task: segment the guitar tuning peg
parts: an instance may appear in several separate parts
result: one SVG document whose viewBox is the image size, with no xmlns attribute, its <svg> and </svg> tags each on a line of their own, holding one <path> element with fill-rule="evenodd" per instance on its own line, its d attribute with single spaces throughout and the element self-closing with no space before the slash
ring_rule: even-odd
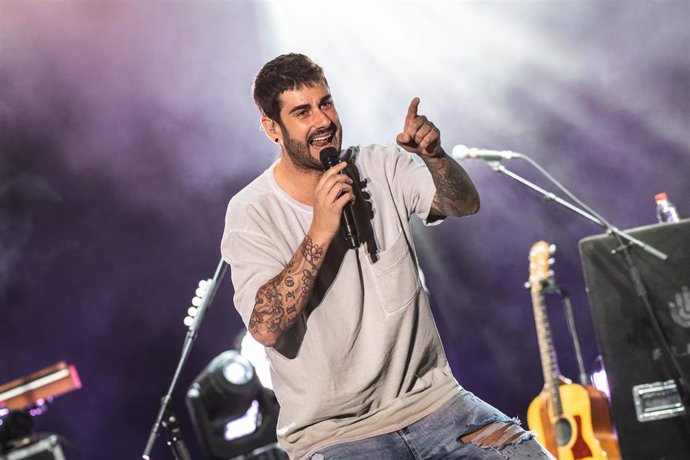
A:
<svg viewBox="0 0 690 460">
<path fill-rule="evenodd" d="M 195 307 L 199 307 L 201 304 L 201 298 L 199 297 L 194 297 L 191 302 L 191 305 Z"/>
<path fill-rule="evenodd" d="M 548 250 L 549 254 L 554 254 L 556 252 L 556 248 L 555 244 L 550 244 Z"/>
<path fill-rule="evenodd" d="M 555 275 L 555 274 L 554 270 L 549 270 L 548 273 L 549 278 L 553 278 Z"/>
<path fill-rule="evenodd" d="M 549 258 L 548 261 L 548 265 L 553 265 L 555 263 L 555 259 L 552 257 L 553 258 Z"/>
<path fill-rule="evenodd" d="M 184 318 L 183 322 L 185 326 L 190 327 L 192 324 L 195 318 L 188 316 Z"/>
<path fill-rule="evenodd" d="M 188 316 L 192 317 L 196 316 L 198 310 L 197 308 L 192 306 L 193 307 L 189 307 L 188 312 L 187 310 Z"/>
<path fill-rule="evenodd" d="M 523 287 L 526 289 L 530 289 L 531 287 L 531 283 L 529 281 L 525 281 L 527 282 L 524 282 Z"/>
</svg>

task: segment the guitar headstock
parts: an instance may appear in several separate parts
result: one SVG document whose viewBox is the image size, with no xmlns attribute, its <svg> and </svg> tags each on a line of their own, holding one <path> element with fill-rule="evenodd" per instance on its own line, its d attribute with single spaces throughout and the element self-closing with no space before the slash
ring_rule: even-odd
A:
<svg viewBox="0 0 690 460">
<path fill-rule="evenodd" d="M 530 272 L 529 283 L 532 288 L 539 287 L 539 288 L 553 277 L 553 272 L 550 268 L 554 261 L 552 256 L 555 252 L 555 245 L 543 241 L 539 241 L 531 246 L 529 257 Z"/>
</svg>

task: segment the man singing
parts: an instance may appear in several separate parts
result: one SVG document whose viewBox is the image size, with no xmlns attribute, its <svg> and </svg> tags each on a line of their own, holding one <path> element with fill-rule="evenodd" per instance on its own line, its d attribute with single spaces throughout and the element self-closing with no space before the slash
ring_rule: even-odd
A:
<svg viewBox="0 0 690 460">
<path fill-rule="evenodd" d="M 410 223 L 414 213 L 426 224 L 475 213 L 479 208 L 478 192 L 463 168 L 442 150 L 439 128 L 418 112 L 420 100 L 414 97 L 401 120 L 403 127 L 394 144 L 351 147 L 341 151 L 342 127 L 322 68 L 302 54 L 286 54 L 266 63 L 254 80 L 254 98 L 266 136 L 280 148 L 280 158 L 229 202 L 221 253 L 231 267 L 237 309 L 252 336 L 267 348 L 275 394 L 281 406 L 277 436 L 292 459 L 446 459 L 551 458 L 519 424 L 461 387 L 451 373 L 419 276 Z M 355 238 L 346 239 L 341 230 L 344 211 L 347 207 L 356 228 Z M 339 158 L 324 167 L 319 154 L 334 149 Z M 417 154 L 424 164 L 414 161 L 412 154 Z"/>
</svg>

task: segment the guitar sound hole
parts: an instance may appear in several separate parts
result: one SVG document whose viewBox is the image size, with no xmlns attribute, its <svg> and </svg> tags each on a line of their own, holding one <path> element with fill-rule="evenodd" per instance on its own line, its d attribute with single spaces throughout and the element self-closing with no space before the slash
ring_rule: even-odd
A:
<svg viewBox="0 0 690 460">
<path fill-rule="evenodd" d="M 556 441 L 559 447 L 566 445 L 570 439 L 572 435 L 572 428 L 569 422 L 565 419 L 561 418 L 555 424 L 554 428 Z"/>
</svg>

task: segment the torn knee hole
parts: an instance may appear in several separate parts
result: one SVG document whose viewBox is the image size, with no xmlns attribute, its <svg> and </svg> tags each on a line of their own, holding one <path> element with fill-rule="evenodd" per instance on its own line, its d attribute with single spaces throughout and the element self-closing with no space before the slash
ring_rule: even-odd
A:
<svg viewBox="0 0 690 460">
<path fill-rule="evenodd" d="M 468 434 L 463 435 L 458 438 L 459 442 L 476 444 L 477 446 L 487 448 L 491 447 L 496 448 L 504 447 L 519 442 L 522 436 L 529 434 L 513 421 L 508 422 L 496 422 L 490 423 Z"/>
</svg>

